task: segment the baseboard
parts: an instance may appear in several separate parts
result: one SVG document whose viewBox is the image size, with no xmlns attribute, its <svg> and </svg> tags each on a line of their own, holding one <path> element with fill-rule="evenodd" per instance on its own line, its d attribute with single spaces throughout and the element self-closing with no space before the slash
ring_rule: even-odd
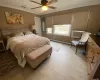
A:
<svg viewBox="0 0 100 80">
<path fill-rule="evenodd" d="M 57 40 L 50 39 L 50 41 L 58 42 L 61 43 L 71 45 L 71 43 L 61 41 Z"/>
</svg>

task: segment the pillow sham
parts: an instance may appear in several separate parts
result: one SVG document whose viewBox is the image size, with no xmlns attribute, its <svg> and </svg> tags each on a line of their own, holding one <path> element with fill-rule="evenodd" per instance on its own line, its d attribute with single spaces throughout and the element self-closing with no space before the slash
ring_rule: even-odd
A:
<svg viewBox="0 0 100 80">
<path fill-rule="evenodd" d="M 23 32 L 17 32 L 16 31 L 15 36 L 24 36 Z"/>
<path fill-rule="evenodd" d="M 34 34 L 30 31 L 28 31 L 24 33 L 26 34 L 24 35 Z"/>
<path fill-rule="evenodd" d="M 10 33 L 10 34 L 6 36 L 7 39 L 18 36 L 24 36 L 23 32 L 12 32 L 14 33 Z"/>
<path fill-rule="evenodd" d="M 15 36 L 15 33 L 9 33 L 11 34 L 7 35 L 7 39 L 11 38 Z"/>
</svg>

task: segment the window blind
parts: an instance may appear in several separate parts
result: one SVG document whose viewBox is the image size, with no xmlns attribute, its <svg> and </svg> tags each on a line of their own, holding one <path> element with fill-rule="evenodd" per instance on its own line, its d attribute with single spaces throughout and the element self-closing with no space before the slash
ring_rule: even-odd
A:
<svg viewBox="0 0 100 80">
<path fill-rule="evenodd" d="M 48 27 L 53 27 L 53 18 L 51 17 L 46 17 L 46 27 L 47 27 L 50 28 Z"/>
<path fill-rule="evenodd" d="M 86 30 L 88 21 L 89 11 L 85 11 L 83 12 L 78 12 L 74 13 L 73 18 L 72 28 L 75 30 Z"/>
<path fill-rule="evenodd" d="M 72 13 L 69 14 L 59 15 L 53 17 L 53 23 L 54 25 L 65 24 L 71 24 L 72 17 Z"/>
</svg>

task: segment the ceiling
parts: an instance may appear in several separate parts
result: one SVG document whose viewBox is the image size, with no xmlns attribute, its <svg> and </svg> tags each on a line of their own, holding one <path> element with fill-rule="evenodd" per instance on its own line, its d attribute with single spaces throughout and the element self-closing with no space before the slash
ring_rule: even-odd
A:
<svg viewBox="0 0 100 80">
<path fill-rule="evenodd" d="M 31 8 L 40 6 L 40 5 L 33 3 L 28 0 L 0 0 L 0 6 L 3 6 L 17 9 L 29 12 L 34 13 L 39 15 L 51 13 L 64 10 L 75 8 L 80 7 L 92 5 L 100 4 L 100 0 L 58 0 L 58 2 L 52 4 L 52 6 L 54 6 L 58 8 L 54 10 L 52 9 L 48 9 L 48 11 L 46 12 L 44 12 L 40 9 L 42 8 L 31 10 L 33 9 L 29 9 Z M 20 6 L 24 6 L 25 4 L 27 8 L 23 8 Z M 41 2 L 41 0 L 35 0 L 33 1 Z"/>
</svg>

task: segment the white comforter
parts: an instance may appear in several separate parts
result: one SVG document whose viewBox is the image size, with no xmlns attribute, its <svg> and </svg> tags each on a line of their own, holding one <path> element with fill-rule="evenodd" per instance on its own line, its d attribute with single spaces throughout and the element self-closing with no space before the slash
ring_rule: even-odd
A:
<svg viewBox="0 0 100 80">
<path fill-rule="evenodd" d="M 25 66 L 26 62 L 25 55 L 28 54 L 33 51 L 45 45 L 50 43 L 49 39 L 42 37 L 32 34 L 28 35 L 22 36 L 20 36 L 9 38 L 7 42 L 7 48 L 6 46 L 7 50 L 10 49 L 11 49 L 11 50 L 14 54 L 18 61 L 18 64 L 23 67 Z"/>
</svg>

